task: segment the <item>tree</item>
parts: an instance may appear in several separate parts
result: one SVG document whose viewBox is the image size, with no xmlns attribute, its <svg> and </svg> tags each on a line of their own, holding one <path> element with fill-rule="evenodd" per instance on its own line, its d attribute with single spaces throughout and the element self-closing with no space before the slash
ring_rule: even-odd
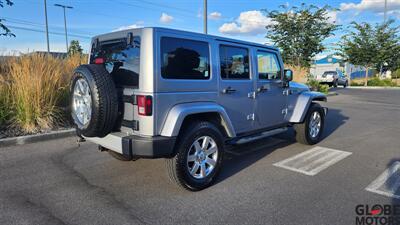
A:
<svg viewBox="0 0 400 225">
<path fill-rule="evenodd" d="M 374 26 L 368 23 L 361 23 L 351 22 L 351 31 L 347 34 L 343 36 L 339 46 L 340 46 L 338 54 L 342 56 L 344 60 L 353 64 L 366 67 L 365 84 L 363 85 L 367 86 L 369 70 L 374 68 L 378 70 L 384 65 L 388 68 L 393 70 L 399 66 L 400 46 L 397 34 L 398 28 L 391 27 L 394 21 L 389 21 L 383 24 L 378 24 Z"/>
<path fill-rule="evenodd" d="M 0 19 L 0 36 L 10 36 L 15 37 L 15 36 L 7 26 L 6 26 L 2 23 L 3 19 Z M 5 0 L 5 4 L 9 6 L 12 6 L 13 4 L 14 3 L 10 0 Z M 0 7 L 3 8 L 4 6 L 4 1 L 2 0 L 0 0 Z"/>
<path fill-rule="evenodd" d="M 375 35 L 377 44 L 376 61 L 376 69 L 382 69 L 394 71 L 399 68 L 400 64 L 400 39 L 398 35 L 399 27 L 393 27 L 394 20 L 389 20 L 388 22 L 381 24 L 376 25 L 375 31 Z"/>
<path fill-rule="evenodd" d="M 285 62 L 292 65 L 305 67 L 309 67 L 312 59 L 315 55 L 323 51 L 325 48 L 322 42 L 334 32 L 339 26 L 332 23 L 330 20 L 329 14 L 330 10 L 336 10 L 326 6 L 321 8 L 313 5 L 308 6 L 304 3 L 299 7 L 289 7 L 285 5 L 280 6 L 284 11 L 279 11 L 275 10 L 270 12 L 266 11 L 268 17 L 271 18 L 271 25 L 266 26 L 267 32 L 267 38 L 269 39 L 282 50 L 282 55 Z"/>
<path fill-rule="evenodd" d="M 80 44 L 78 40 L 72 40 L 70 43 L 70 45 L 68 49 L 68 55 L 70 56 L 75 54 L 79 54 L 81 55 L 83 51 L 82 46 L 81 48 Z"/>
</svg>

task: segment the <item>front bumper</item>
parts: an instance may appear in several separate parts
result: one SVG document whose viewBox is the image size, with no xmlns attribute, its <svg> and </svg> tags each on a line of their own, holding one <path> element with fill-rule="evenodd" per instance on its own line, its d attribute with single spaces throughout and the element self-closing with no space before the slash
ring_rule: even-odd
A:
<svg viewBox="0 0 400 225">
<path fill-rule="evenodd" d="M 95 143 L 105 148 L 119 153 L 124 155 L 128 157 L 145 158 L 165 158 L 173 156 L 176 137 L 155 136 L 147 137 L 140 136 L 136 135 L 125 136 L 126 134 L 119 132 L 115 132 L 117 133 L 112 133 L 102 138 L 96 137 L 83 137 L 88 141 Z"/>
</svg>

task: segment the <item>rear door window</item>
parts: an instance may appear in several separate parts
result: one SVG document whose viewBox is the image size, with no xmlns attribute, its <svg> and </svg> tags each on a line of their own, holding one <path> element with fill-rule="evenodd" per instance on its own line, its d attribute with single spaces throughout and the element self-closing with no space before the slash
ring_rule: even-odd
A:
<svg viewBox="0 0 400 225">
<path fill-rule="evenodd" d="M 206 80 L 210 79 L 209 45 L 207 42 L 198 41 L 186 39 L 167 37 L 161 37 L 161 74 L 163 78 L 170 79 L 189 79 Z"/>
<path fill-rule="evenodd" d="M 249 56 L 248 49 L 244 48 L 224 45 L 221 45 L 219 50 L 220 56 L 220 63 L 221 79 L 250 79 L 249 66 Z"/>
</svg>

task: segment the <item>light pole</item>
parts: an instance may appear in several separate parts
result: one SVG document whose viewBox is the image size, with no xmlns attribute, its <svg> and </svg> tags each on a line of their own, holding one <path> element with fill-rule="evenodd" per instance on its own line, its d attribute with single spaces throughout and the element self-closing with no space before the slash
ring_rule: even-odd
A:
<svg viewBox="0 0 400 225">
<path fill-rule="evenodd" d="M 63 9 L 64 17 L 64 24 L 65 32 L 66 46 L 66 50 L 68 53 L 68 41 L 67 30 L 66 15 L 66 8 L 68 9 L 72 9 L 73 7 L 65 5 L 57 4 L 53 5 L 55 6 L 64 8 Z"/>
<path fill-rule="evenodd" d="M 50 52 L 49 39 L 48 26 L 47 11 L 47 4 L 46 0 L 44 0 L 44 4 L 45 16 L 46 34 L 47 46 L 47 50 L 48 54 Z"/>
<path fill-rule="evenodd" d="M 204 28 L 204 33 L 207 34 L 207 0 L 204 0 L 204 7 L 203 12 L 204 10 L 203 14 Z"/>
<path fill-rule="evenodd" d="M 387 17 L 387 0 L 385 0 L 384 7 L 384 23 L 386 23 Z"/>
</svg>

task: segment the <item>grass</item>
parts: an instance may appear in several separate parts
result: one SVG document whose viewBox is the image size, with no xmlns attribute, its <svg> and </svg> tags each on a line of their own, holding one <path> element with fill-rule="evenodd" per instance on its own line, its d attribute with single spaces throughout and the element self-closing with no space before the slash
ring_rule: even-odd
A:
<svg viewBox="0 0 400 225">
<path fill-rule="evenodd" d="M 292 70 L 294 75 L 293 80 L 293 81 L 301 83 L 307 83 L 308 79 L 309 69 L 297 66 L 288 65 L 284 65 L 286 66 L 284 67 Z"/>
<path fill-rule="evenodd" d="M 68 92 L 69 82 L 74 68 L 85 61 L 82 57 L 78 55 L 69 57 L 65 59 L 61 59 L 41 54 L 30 54 L 19 57 L 14 57 L 7 60 L 0 69 L 1 76 L 3 81 L 0 84 L 0 125 L 2 124 L 12 128 L 21 130 L 25 133 L 34 133 L 54 128 L 66 122 L 62 115 L 61 105 L 62 107 L 68 98 Z"/>
</svg>

